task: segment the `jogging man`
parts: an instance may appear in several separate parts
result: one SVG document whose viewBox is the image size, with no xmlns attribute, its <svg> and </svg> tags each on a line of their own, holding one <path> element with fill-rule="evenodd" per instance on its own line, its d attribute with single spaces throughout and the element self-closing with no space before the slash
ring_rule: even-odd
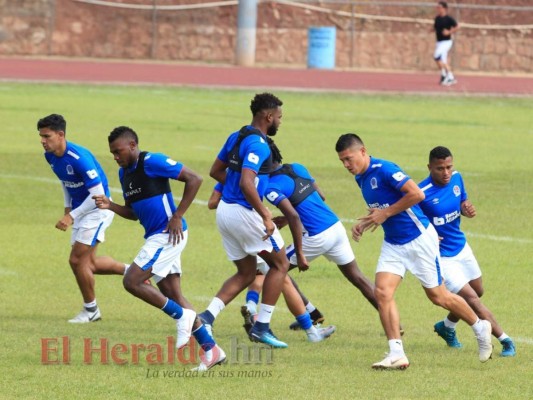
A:
<svg viewBox="0 0 533 400">
<path fill-rule="evenodd" d="M 440 238 L 441 272 L 446 286 L 449 291 L 463 297 L 480 318 L 490 321 L 492 328 L 492 334 L 499 340 L 503 348 L 500 356 L 514 356 L 516 352 L 513 341 L 503 330 L 495 319 L 492 313 L 480 300 L 484 290 L 482 283 L 481 271 L 477 261 L 460 228 L 461 216 L 472 218 L 476 216 L 476 210 L 468 198 L 461 174 L 454 170 L 453 157 L 449 149 L 439 145 L 430 151 L 428 168 L 430 175 L 418 184 L 425 195 L 425 199 L 420 203 L 420 207 L 435 228 Z M 449 347 L 462 347 L 456 336 L 455 328 L 459 319 L 451 312 L 443 321 L 437 322 L 434 326 L 435 332 L 444 339 Z"/>
<path fill-rule="evenodd" d="M 394 298 L 394 294 L 407 270 L 417 277 L 423 286 L 427 296 L 432 302 L 452 312 L 472 327 L 478 340 L 480 361 L 485 362 L 492 356 L 491 326 L 489 321 L 479 319 L 464 299 L 446 290 L 440 275 L 440 259 L 437 233 L 417 204 L 424 199 L 424 195 L 414 181 L 392 162 L 371 157 L 359 136 L 350 132 L 340 136 L 336 144 L 338 156 L 344 167 L 353 175 L 368 206 L 368 215 L 358 219 L 361 221 L 352 227 L 352 238 L 358 242 L 366 230 L 374 230 L 382 224 L 385 235 L 376 271 L 375 284 L 375 293 L 379 308 L 380 319 L 389 342 L 389 351 L 386 357 L 372 366 L 376 369 L 405 369 L 410 365 L 404 351 L 399 328 L 399 313 Z"/>
<path fill-rule="evenodd" d="M 441 78 L 440 83 L 445 86 L 449 86 L 457 83 L 450 66 L 448 62 L 448 54 L 453 46 L 452 34 L 456 32 L 459 28 L 458 24 L 452 17 L 448 15 L 448 6 L 446 2 L 440 1 L 437 5 L 437 15 L 434 21 L 433 30 L 436 35 L 436 45 L 434 55 L 434 59 L 441 72 Z"/>
<path fill-rule="evenodd" d="M 108 137 L 110 151 L 119 166 L 119 176 L 126 205 L 118 205 L 102 194 L 94 196 L 97 207 L 104 209 L 109 209 L 124 218 L 139 221 L 144 228 L 146 241 L 126 273 L 123 283 L 126 290 L 136 297 L 161 310 L 176 321 L 177 331 L 176 347 L 181 348 L 187 344 L 192 333 L 205 352 L 205 356 L 197 369 L 203 371 L 223 362 L 226 357 L 224 352 L 215 342 L 204 326 L 197 319 L 191 305 L 181 292 L 180 279 L 182 273 L 181 254 L 186 246 L 188 237 L 187 224 L 183 217 L 197 193 L 202 182 L 202 177 L 178 162 L 161 153 L 141 152 L 138 146 L 138 135 L 130 128 L 123 125 L 114 129 Z M 174 179 L 185 183 L 182 198 L 177 208 L 174 203 L 168 179 Z M 143 282 L 152 277 L 160 290 Z"/>
<path fill-rule="evenodd" d="M 110 211 L 97 209 L 94 201 L 91 197 L 98 194 L 110 195 L 106 176 L 99 163 L 90 151 L 83 147 L 66 140 L 66 122 L 63 116 L 56 114 L 52 114 L 39 120 L 37 124 L 41 143 L 45 151 L 45 158 L 61 182 L 64 195 L 64 214 L 54 227 L 65 232 L 72 225 L 71 248 L 69 262 L 75 277 L 83 299 L 83 308 L 80 313 L 67 322 L 74 323 L 87 323 L 101 320 L 101 313 L 96 301 L 94 274 L 111 274 L 124 275 L 126 265 L 106 256 L 96 256 L 98 244 L 105 240 L 105 232 L 113 220 L 114 214 Z"/>
</svg>

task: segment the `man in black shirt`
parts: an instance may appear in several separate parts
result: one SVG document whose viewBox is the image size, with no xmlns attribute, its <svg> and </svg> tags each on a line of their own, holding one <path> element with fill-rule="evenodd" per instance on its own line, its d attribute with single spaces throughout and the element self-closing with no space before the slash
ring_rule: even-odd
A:
<svg viewBox="0 0 533 400">
<path fill-rule="evenodd" d="M 437 42 L 434 54 L 434 58 L 441 71 L 441 78 L 440 82 L 442 85 L 449 86 L 455 84 L 457 82 L 447 61 L 448 54 L 453 44 L 452 35 L 459 27 L 456 21 L 452 17 L 448 15 L 448 7 L 446 2 L 440 1 L 437 5 L 438 14 L 435 18 L 433 29 L 436 34 L 436 38 Z"/>
</svg>

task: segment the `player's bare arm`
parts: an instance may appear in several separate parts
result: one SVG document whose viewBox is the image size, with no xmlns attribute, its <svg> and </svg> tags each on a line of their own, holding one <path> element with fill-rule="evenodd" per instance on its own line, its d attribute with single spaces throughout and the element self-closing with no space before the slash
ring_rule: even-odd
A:
<svg viewBox="0 0 533 400">
<path fill-rule="evenodd" d="M 302 246 L 303 228 L 298 212 L 294 208 L 288 199 L 284 199 L 276 206 L 281 210 L 287 221 L 292 235 L 295 252 L 297 259 L 297 265 L 300 271 L 304 271 L 309 269 L 309 265 L 305 256 L 303 252 Z"/>
<path fill-rule="evenodd" d="M 96 207 L 100 209 L 107 209 L 122 217 L 126 219 L 132 220 L 136 220 L 138 219 L 132 208 L 127 204 L 123 206 L 115 203 L 110 200 L 107 196 L 103 195 L 95 195 L 91 198 L 95 200 Z"/>
<path fill-rule="evenodd" d="M 259 214 L 263 220 L 267 234 L 262 238 L 265 240 L 272 235 L 275 230 L 275 225 L 272 220 L 272 215 L 269 209 L 263 205 L 256 188 L 255 184 L 256 172 L 248 168 L 242 168 L 241 178 L 239 184 L 241 190 L 246 200 Z"/>
<path fill-rule="evenodd" d="M 466 217 L 468 218 L 472 218 L 476 216 L 476 210 L 472 203 L 468 200 L 465 200 L 465 201 L 461 203 L 461 214 Z"/>
<path fill-rule="evenodd" d="M 228 164 L 224 162 L 217 158 L 216 158 L 210 170 L 210 177 L 211 177 L 219 182 L 224 185 L 225 184 L 226 176 L 226 169 L 228 165 Z"/>
</svg>

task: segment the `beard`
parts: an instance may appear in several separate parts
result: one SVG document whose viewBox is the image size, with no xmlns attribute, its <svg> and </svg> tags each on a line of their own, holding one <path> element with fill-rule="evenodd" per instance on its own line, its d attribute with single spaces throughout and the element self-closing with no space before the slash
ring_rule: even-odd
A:
<svg viewBox="0 0 533 400">
<path fill-rule="evenodd" d="M 277 126 L 273 124 L 267 129 L 267 136 L 274 136 L 276 135 L 278 130 L 278 126 Z"/>
</svg>

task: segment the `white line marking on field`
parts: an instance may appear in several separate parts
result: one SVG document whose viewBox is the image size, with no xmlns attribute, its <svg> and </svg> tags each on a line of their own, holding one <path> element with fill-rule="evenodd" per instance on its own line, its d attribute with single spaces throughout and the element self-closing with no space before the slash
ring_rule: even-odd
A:
<svg viewBox="0 0 533 400">
<path fill-rule="evenodd" d="M 476 233 L 464 231 L 466 235 L 473 237 L 502 242 L 509 242 L 523 244 L 529 244 L 533 243 L 533 239 L 523 238 L 515 238 L 508 236 L 500 236 Z M 59 185 L 59 180 L 49 178 L 28 176 L 12 174 L 0 174 L 0 178 L 13 179 L 22 179 L 55 184 Z M 357 219 L 344 218 L 340 218 L 341 222 L 353 224 L 357 222 Z M 192 203 L 203 206 L 207 206 L 208 202 L 204 200 L 196 199 Z M 114 193 L 118 193 L 122 194 L 122 190 L 119 188 L 110 187 L 110 191 Z M 175 201 L 179 202 L 182 198 L 174 196 Z"/>
<path fill-rule="evenodd" d="M 533 338 L 515 337 L 514 336 L 513 341 L 520 343 L 523 343 L 531 345 L 533 345 Z"/>
</svg>

